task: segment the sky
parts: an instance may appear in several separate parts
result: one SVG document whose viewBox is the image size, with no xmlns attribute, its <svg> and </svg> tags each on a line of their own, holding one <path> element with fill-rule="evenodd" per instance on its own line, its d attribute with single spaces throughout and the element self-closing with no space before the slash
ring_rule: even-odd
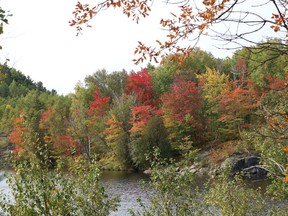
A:
<svg viewBox="0 0 288 216">
<path fill-rule="evenodd" d="M 45 87 L 49 90 L 55 89 L 59 94 L 64 94 L 72 93 L 78 81 L 82 82 L 87 75 L 91 75 L 95 72 L 104 68 L 109 72 L 125 70 L 129 72 L 132 71 L 138 71 L 149 63 L 147 62 L 137 66 L 131 61 L 134 57 L 134 51 L 138 41 L 142 41 L 148 44 L 154 44 L 154 40 L 163 38 L 166 34 L 160 27 L 159 23 L 161 18 L 169 16 L 169 7 L 164 7 L 157 1 L 154 2 L 150 16 L 142 20 L 137 24 L 123 15 L 120 10 L 109 9 L 101 12 L 97 16 L 91 23 L 94 28 L 84 29 L 82 35 L 76 36 L 76 32 L 75 28 L 69 26 L 69 21 L 73 18 L 72 13 L 77 2 L 76 0 L 0 0 L 1 7 L 5 10 L 10 12 L 13 16 L 9 18 L 9 25 L 4 26 L 4 33 L 1 37 L 0 43 L 3 48 L 0 52 L 0 63 L 5 62 L 5 59 L 9 59 L 9 65 L 15 68 L 36 82 L 41 81 Z M 204 38 L 199 44 L 200 48 L 210 52 L 216 57 L 223 58 L 230 55 L 231 57 L 231 52 L 220 50 L 214 47 L 214 42 Z M 85 2 L 94 2 L 91 0 L 86 0 Z"/>
</svg>

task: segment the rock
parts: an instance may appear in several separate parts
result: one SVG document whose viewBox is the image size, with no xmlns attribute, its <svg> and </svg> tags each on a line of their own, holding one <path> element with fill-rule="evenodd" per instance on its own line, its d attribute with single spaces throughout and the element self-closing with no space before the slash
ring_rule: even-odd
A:
<svg viewBox="0 0 288 216">
<path fill-rule="evenodd" d="M 145 169 L 143 173 L 149 175 L 152 173 L 152 170 L 150 169 L 146 170 Z"/>
<path fill-rule="evenodd" d="M 216 174 L 222 170 L 226 169 L 230 169 L 231 175 L 233 176 L 238 173 L 242 172 L 245 178 L 247 178 L 253 180 L 263 179 L 267 176 L 267 171 L 261 167 L 260 162 L 260 157 L 256 156 L 250 156 L 244 157 L 240 155 L 232 155 L 221 163 L 217 171 L 216 170 Z"/>
<path fill-rule="evenodd" d="M 256 156 L 250 156 L 246 157 L 240 158 L 232 165 L 231 169 L 231 173 L 234 174 L 241 172 L 243 172 L 244 176 L 245 177 L 253 180 L 262 179 L 266 177 L 267 173 L 267 171 L 261 167 L 259 163 L 260 161 L 260 157 Z"/>
</svg>

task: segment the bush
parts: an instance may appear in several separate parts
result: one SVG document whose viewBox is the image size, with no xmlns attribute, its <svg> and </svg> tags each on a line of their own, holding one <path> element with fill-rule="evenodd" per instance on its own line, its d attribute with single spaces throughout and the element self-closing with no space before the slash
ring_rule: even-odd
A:
<svg viewBox="0 0 288 216">
<path fill-rule="evenodd" d="M 191 173 L 187 172 L 180 174 L 176 171 L 177 169 L 173 164 L 168 166 L 168 163 L 160 159 L 160 153 L 159 149 L 155 149 L 152 156 L 153 159 L 151 163 L 152 164 L 151 181 L 147 186 L 154 191 L 149 197 L 148 201 L 138 200 L 142 210 L 135 212 L 130 210 L 131 215 L 136 216 L 136 215 L 155 216 L 167 216 L 190 215 L 203 215 L 203 209 L 201 209 L 201 204 L 200 194 L 195 186 L 193 186 L 194 181 L 194 177 Z"/>
<path fill-rule="evenodd" d="M 232 179 L 228 178 L 228 174 L 223 173 L 215 180 L 209 185 L 209 189 L 205 197 L 205 201 L 210 207 L 210 212 L 212 212 L 212 215 L 234 216 L 255 215 L 265 215 L 265 202 L 259 190 L 252 189 L 245 185 L 243 180 L 241 176 L 236 176 Z"/>
<path fill-rule="evenodd" d="M 109 199 L 100 183 L 99 179 L 100 171 L 95 163 L 87 164 L 84 161 L 80 160 L 74 164 L 68 172 L 63 172 L 59 166 L 55 171 L 50 171 L 46 168 L 40 166 L 37 162 L 31 160 L 28 162 L 21 162 L 17 165 L 15 165 L 15 174 L 10 175 L 8 178 L 8 183 L 12 191 L 13 198 L 3 194 L 1 196 L 0 207 L 5 215 L 10 215 L 25 216 L 29 215 L 33 216 L 44 215 L 42 216 L 75 215 L 79 216 L 84 215 L 99 215 L 104 216 L 117 209 L 118 198 L 113 198 Z"/>
</svg>

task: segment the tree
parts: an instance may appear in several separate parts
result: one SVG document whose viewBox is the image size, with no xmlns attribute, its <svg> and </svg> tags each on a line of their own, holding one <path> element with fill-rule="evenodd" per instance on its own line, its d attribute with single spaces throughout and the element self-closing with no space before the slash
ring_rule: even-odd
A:
<svg viewBox="0 0 288 216">
<path fill-rule="evenodd" d="M 8 138 L 11 143 L 15 144 L 14 153 L 16 155 L 19 153 L 24 152 L 25 148 L 24 142 L 25 136 L 24 134 L 27 130 L 24 124 L 24 119 L 22 115 L 20 115 L 15 121 L 13 130 L 11 132 Z"/>
<path fill-rule="evenodd" d="M 83 88 L 79 83 L 76 87 L 76 91 L 74 95 L 72 95 L 71 101 L 72 101 L 70 110 L 71 114 L 69 121 L 69 128 L 70 132 L 72 135 L 82 147 L 83 153 L 89 158 L 87 159 L 91 159 L 91 149 L 92 137 L 92 133 L 88 125 L 89 118 L 88 115 L 87 111 L 89 110 L 89 102 L 93 100 L 93 94 L 94 88 L 89 88 L 87 89 Z"/>
<path fill-rule="evenodd" d="M 267 79 L 268 84 L 264 94 L 263 93 L 260 102 L 260 109 L 257 110 L 257 114 L 261 119 L 261 124 L 258 124 L 256 128 L 252 131 L 249 137 L 249 141 L 252 141 L 256 149 L 261 155 L 263 167 L 269 171 L 269 175 L 272 179 L 272 182 L 269 186 L 269 192 L 277 199 L 287 199 L 288 195 L 287 184 L 288 175 L 287 168 L 287 159 L 288 155 L 287 152 L 288 148 L 287 144 L 288 136 L 288 108 L 287 104 L 288 98 L 288 74 L 286 73 L 285 79 L 280 79 L 273 77 Z"/>
<path fill-rule="evenodd" d="M 185 61 L 179 61 L 184 55 L 176 54 L 171 54 L 165 58 L 163 60 L 161 65 L 151 72 L 151 77 L 153 85 L 153 91 L 159 95 L 163 93 L 168 91 L 173 83 L 176 79 L 187 80 L 191 80 L 196 81 L 196 75 L 204 73 L 206 67 L 215 68 L 217 65 L 216 60 L 211 54 L 204 51 L 198 48 L 196 48 L 190 52 Z"/>
<path fill-rule="evenodd" d="M 52 144 L 55 156 L 60 157 L 78 155 L 82 153 L 81 147 L 79 143 L 72 135 L 71 131 L 69 131 L 69 126 L 70 110 L 71 102 L 70 98 L 65 97 L 60 95 L 56 100 L 52 106 L 48 107 L 48 109 L 42 113 L 40 121 L 40 128 L 44 130 L 45 136 L 44 138 L 46 143 Z"/>
<path fill-rule="evenodd" d="M 106 127 L 104 131 L 105 137 L 107 144 L 110 148 L 107 153 L 108 157 L 112 160 L 112 163 L 116 161 L 116 166 L 120 165 L 119 169 L 126 169 L 132 167 L 132 161 L 131 156 L 129 150 L 130 132 L 131 126 L 130 122 L 131 116 L 131 107 L 135 107 L 136 101 L 135 96 L 131 95 L 123 95 L 119 98 L 114 98 L 111 108 L 108 113 L 108 116 L 105 123 L 107 127 Z"/>
<path fill-rule="evenodd" d="M 246 76 L 251 79 L 260 87 L 265 87 L 267 83 L 266 77 L 271 76 L 280 79 L 285 79 L 285 73 L 288 69 L 286 61 L 287 57 L 286 53 L 288 48 L 282 45 L 281 41 L 274 39 L 270 39 L 248 48 L 244 48 L 237 51 L 233 56 L 235 63 L 233 69 L 235 75 L 240 72 L 237 68 L 237 66 L 239 70 L 240 63 L 245 61 L 246 72 Z"/>
<path fill-rule="evenodd" d="M 118 121 L 116 116 L 112 114 L 107 120 L 106 122 L 107 128 L 105 129 L 103 133 L 106 134 L 105 141 L 106 139 L 107 144 L 110 148 L 111 150 L 106 153 L 106 154 L 112 162 L 117 162 L 115 163 L 120 164 L 119 169 L 123 169 L 127 168 L 130 161 L 129 160 L 128 143 L 128 139 L 129 137 L 125 131 L 123 127 L 123 122 Z"/>
<path fill-rule="evenodd" d="M 164 93 L 161 98 L 163 105 L 164 115 L 167 127 L 174 128 L 173 131 L 177 128 L 178 137 L 176 142 L 180 142 L 183 138 L 188 136 L 195 141 L 200 141 L 203 132 L 203 128 L 204 124 L 202 116 L 202 107 L 203 103 L 201 95 L 201 91 L 195 82 L 189 81 L 177 80 L 173 85 L 170 90 L 170 92 Z"/>
<path fill-rule="evenodd" d="M 237 80 L 233 80 L 226 83 L 225 88 L 221 93 L 217 99 L 218 101 L 218 107 L 220 115 L 217 121 L 224 123 L 223 128 L 221 126 L 222 135 L 224 139 L 240 138 L 239 137 L 241 129 L 249 126 L 252 122 L 252 116 L 260 105 L 260 95 L 256 88 L 254 84 L 251 80 L 243 80 L 245 81 Z"/>
<path fill-rule="evenodd" d="M 130 130 L 131 134 L 129 147 L 131 156 L 133 162 L 135 167 L 141 169 L 145 168 L 149 165 L 146 159 L 146 155 L 152 152 L 154 147 L 158 147 L 160 149 L 162 157 L 168 156 L 170 152 L 170 144 L 168 141 L 168 134 L 163 121 L 160 116 L 159 116 L 162 112 L 151 106 L 136 106 L 132 108 L 132 116 L 131 121 L 132 127 Z"/>
<path fill-rule="evenodd" d="M 126 84 L 127 72 L 123 70 L 124 71 L 115 71 L 111 73 L 109 73 L 104 69 L 100 70 L 97 70 L 94 74 L 90 75 L 85 78 L 85 83 L 87 87 L 91 86 L 95 86 L 96 89 L 99 89 L 102 95 L 108 97 L 112 98 L 119 97 L 124 93 L 124 89 Z"/>
<path fill-rule="evenodd" d="M 160 25 L 167 31 L 166 40 L 162 41 L 156 40 L 156 46 L 148 46 L 140 41 L 134 53 L 140 56 L 134 60 L 136 64 L 147 59 L 158 61 L 159 57 L 164 57 L 172 52 L 179 53 L 184 53 L 183 59 L 189 55 L 190 51 L 198 42 L 200 37 L 206 35 L 227 42 L 225 49 L 235 49 L 243 46 L 247 47 L 247 44 L 258 44 L 260 41 L 252 40 L 252 36 L 263 29 L 270 28 L 271 33 L 275 32 L 279 35 L 278 39 L 281 41 L 280 45 L 287 46 L 288 18 L 287 14 L 288 8 L 288 3 L 284 0 L 280 0 L 262 1 L 256 4 L 257 8 L 249 4 L 249 1 L 232 0 L 208 0 L 198 1 L 186 0 L 188 1 L 167 0 L 164 4 L 170 4 L 178 7 L 171 9 L 171 18 L 160 20 Z M 138 23 L 141 17 L 147 17 L 152 9 L 153 1 L 139 0 L 120 0 L 114 1 L 104 0 L 97 3 L 92 6 L 78 2 L 73 13 L 74 19 L 70 21 L 70 25 L 76 27 L 78 33 L 82 31 L 82 25 L 91 27 L 90 22 L 99 12 L 109 8 L 119 8 L 128 17 L 130 17 Z M 194 41 L 193 46 L 181 46 L 180 42 L 185 40 Z M 278 56 L 288 54 L 287 50 L 283 53 L 278 51 Z M 262 14 L 261 12 L 268 8 L 271 12 Z"/>
<path fill-rule="evenodd" d="M 20 152 L 20 156 L 28 157 L 34 154 L 39 163 L 43 166 L 55 166 L 55 160 L 52 147 L 50 143 L 46 143 L 45 138 L 45 134 L 44 130 L 40 126 L 40 122 L 42 114 L 45 110 L 45 106 L 44 102 L 39 99 L 41 95 L 39 91 L 30 91 L 23 100 L 23 107 L 19 116 L 16 120 L 12 135 L 9 139 L 16 144 L 16 153 Z"/>
<path fill-rule="evenodd" d="M 127 78 L 127 84 L 125 90 L 126 94 L 135 94 L 137 100 L 140 104 L 145 105 L 152 105 L 153 103 L 153 96 L 152 87 L 151 76 L 149 73 L 148 69 L 142 69 L 142 70 L 136 73 L 132 72 Z"/>
<path fill-rule="evenodd" d="M 218 103 L 218 99 L 219 97 L 225 89 L 226 87 L 226 83 L 228 82 L 229 78 L 228 76 L 220 72 L 210 68 L 206 67 L 206 72 L 202 74 L 197 76 L 198 79 L 201 86 L 202 92 L 202 96 L 204 100 L 204 104 L 205 116 L 208 126 L 208 135 L 210 139 L 217 139 L 219 134 L 219 123 L 218 118 L 220 117 L 220 113 L 217 105 Z"/>
</svg>

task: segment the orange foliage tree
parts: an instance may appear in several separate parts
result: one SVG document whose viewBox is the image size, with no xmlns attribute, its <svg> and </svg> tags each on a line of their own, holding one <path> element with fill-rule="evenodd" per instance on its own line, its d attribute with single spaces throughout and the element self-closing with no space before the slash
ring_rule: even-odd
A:
<svg viewBox="0 0 288 216">
<path fill-rule="evenodd" d="M 11 132 L 8 138 L 11 143 L 15 144 L 14 153 L 16 155 L 19 153 L 24 152 L 25 148 L 24 141 L 25 137 L 25 133 L 27 130 L 27 129 L 24 124 L 24 120 L 23 115 L 20 115 L 15 121 L 13 130 Z"/>
<path fill-rule="evenodd" d="M 68 120 L 63 116 L 61 116 L 61 113 L 53 108 L 54 107 L 50 107 L 47 111 L 43 112 L 40 120 L 39 127 L 44 131 L 45 131 L 44 141 L 47 143 L 51 143 L 55 152 L 57 156 L 66 156 L 79 155 L 82 151 L 81 152 L 81 147 L 77 141 L 72 135 L 68 129 Z"/>
<path fill-rule="evenodd" d="M 243 81 L 235 80 L 237 81 L 231 81 L 226 83 L 225 89 L 222 93 L 218 98 L 218 107 L 220 115 L 217 121 L 224 123 L 224 127 L 221 129 L 223 137 L 232 137 L 237 138 L 239 135 L 240 129 L 250 126 L 252 119 L 251 120 L 252 115 L 260 105 L 260 96 L 258 92 L 253 84 L 253 82 L 249 80 Z"/>
</svg>

